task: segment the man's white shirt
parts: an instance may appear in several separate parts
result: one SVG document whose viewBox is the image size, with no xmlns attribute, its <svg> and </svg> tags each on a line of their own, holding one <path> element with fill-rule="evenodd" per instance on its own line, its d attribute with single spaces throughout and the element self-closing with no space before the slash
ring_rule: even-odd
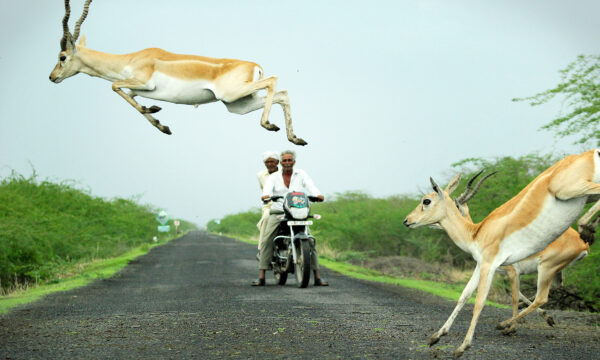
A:
<svg viewBox="0 0 600 360">
<path fill-rule="evenodd" d="M 266 182 L 266 181 L 270 175 L 267 169 L 264 169 L 257 173 L 257 177 L 260 185 L 261 191 L 262 191 Z"/>
<path fill-rule="evenodd" d="M 291 191 L 301 191 L 307 193 L 307 195 L 317 196 L 321 194 L 319 190 L 314 184 L 311 178 L 306 173 L 306 172 L 300 169 L 293 169 L 289 187 L 285 186 L 281 170 L 275 172 L 268 177 L 263 187 L 263 196 L 269 196 L 284 195 Z M 282 210 L 282 206 L 281 201 L 273 204 L 273 209 Z"/>
</svg>

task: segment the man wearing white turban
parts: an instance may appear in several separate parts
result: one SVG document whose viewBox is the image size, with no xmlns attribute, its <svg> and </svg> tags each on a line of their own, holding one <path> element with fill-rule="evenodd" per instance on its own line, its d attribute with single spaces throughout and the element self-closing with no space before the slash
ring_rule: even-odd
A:
<svg viewBox="0 0 600 360">
<path fill-rule="evenodd" d="M 260 185 L 261 193 L 265 183 L 270 174 L 278 171 L 279 157 L 279 153 L 272 151 L 267 151 L 263 153 L 263 161 L 265 165 L 266 169 L 263 170 L 257 173 L 257 177 Z M 263 241 L 263 237 L 264 233 L 270 213 L 272 202 L 268 202 L 262 206 L 262 216 L 257 225 L 260 232 L 259 235 L 259 241 L 258 248 L 260 251 L 261 242 Z"/>
</svg>

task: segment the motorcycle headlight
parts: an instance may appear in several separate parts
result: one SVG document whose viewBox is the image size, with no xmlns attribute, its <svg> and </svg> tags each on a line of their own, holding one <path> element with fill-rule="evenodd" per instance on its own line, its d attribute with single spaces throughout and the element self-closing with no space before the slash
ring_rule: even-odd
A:
<svg viewBox="0 0 600 360">
<path fill-rule="evenodd" d="M 297 208 L 293 207 L 288 209 L 293 218 L 296 219 L 305 219 L 308 217 L 309 213 L 309 209 L 308 207 L 302 208 Z"/>
</svg>

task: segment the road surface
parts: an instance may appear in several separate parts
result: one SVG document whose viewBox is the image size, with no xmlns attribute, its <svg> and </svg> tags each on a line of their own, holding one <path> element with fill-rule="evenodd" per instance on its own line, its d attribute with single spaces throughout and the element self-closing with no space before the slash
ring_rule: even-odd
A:
<svg viewBox="0 0 600 360">
<path fill-rule="evenodd" d="M 465 306 L 448 335 L 433 347 L 426 346 L 429 336 L 442 325 L 454 307 L 454 303 L 419 291 L 352 279 L 325 269 L 321 274 L 332 286 L 298 289 L 292 276 L 285 287 L 275 285 L 271 274 L 267 274 L 267 287 L 251 287 L 250 283 L 257 275 L 256 246 L 202 232 L 193 232 L 165 245 L 153 248 L 148 254 L 137 259 L 112 278 L 96 281 L 85 287 L 50 295 L 37 302 L 19 307 L 0 317 L 0 359 L 89 359 L 93 358 L 136 359 L 416 359 L 451 358 L 455 348 L 460 345 L 471 317 L 472 305 Z M 536 315 L 530 315 L 513 336 L 502 336 L 494 325 L 510 315 L 510 310 L 486 307 L 480 319 L 472 347 L 464 354 L 463 359 L 600 359 L 600 333 L 597 315 L 550 311 L 558 323 L 553 329 Z"/>
</svg>

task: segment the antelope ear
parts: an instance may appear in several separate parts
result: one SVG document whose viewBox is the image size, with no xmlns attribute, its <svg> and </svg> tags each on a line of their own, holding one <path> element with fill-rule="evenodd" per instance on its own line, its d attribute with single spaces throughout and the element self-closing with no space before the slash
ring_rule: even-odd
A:
<svg viewBox="0 0 600 360">
<path fill-rule="evenodd" d="M 458 173 L 449 183 L 445 189 L 448 194 L 451 194 L 457 187 L 460 181 L 462 173 Z"/>
<path fill-rule="evenodd" d="M 79 46 L 85 47 L 86 45 L 86 36 L 82 34 L 78 43 Z"/>
<path fill-rule="evenodd" d="M 436 184 L 434 180 L 430 177 L 430 181 L 432 186 L 432 189 L 437 193 L 439 198 L 442 199 L 445 197 L 444 194 L 443 190 Z"/>
</svg>

